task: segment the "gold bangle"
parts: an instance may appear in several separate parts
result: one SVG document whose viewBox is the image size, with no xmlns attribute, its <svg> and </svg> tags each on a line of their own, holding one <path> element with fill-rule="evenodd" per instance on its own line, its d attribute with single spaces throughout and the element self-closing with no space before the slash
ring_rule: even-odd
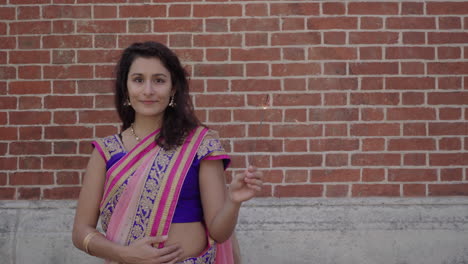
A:
<svg viewBox="0 0 468 264">
<path fill-rule="evenodd" d="M 100 234 L 102 234 L 98 231 L 94 231 L 89 233 L 88 233 L 85 237 L 83 241 L 83 246 L 85 250 L 86 253 L 91 255 L 89 251 L 89 247 L 88 249 L 89 243 L 94 236 Z"/>
</svg>

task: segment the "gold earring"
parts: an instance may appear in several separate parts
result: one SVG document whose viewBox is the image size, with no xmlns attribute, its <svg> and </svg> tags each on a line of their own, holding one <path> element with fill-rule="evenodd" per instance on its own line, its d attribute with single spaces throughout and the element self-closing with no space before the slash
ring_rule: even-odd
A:
<svg viewBox="0 0 468 264">
<path fill-rule="evenodd" d="M 176 105 L 174 101 L 174 96 L 171 96 L 169 104 L 170 107 L 175 107 Z"/>
<path fill-rule="evenodd" d="M 131 103 L 128 97 L 127 99 L 124 103 L 124 106 L 128 106 L 127 107 L 131 106 Z"/>
</svg>

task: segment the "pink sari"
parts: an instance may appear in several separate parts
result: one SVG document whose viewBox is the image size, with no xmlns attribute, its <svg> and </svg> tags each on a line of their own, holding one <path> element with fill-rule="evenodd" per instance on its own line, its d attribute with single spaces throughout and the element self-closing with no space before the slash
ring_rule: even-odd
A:
<svg viewBox="0 0 468 264">
<path fill-rule="evenodd" d="M 122 245 L 128 245 L 144 236 L 163 236 L 168 234 L 182 186 L 186 175 L 202 143 L 209 130 L 200 126 L 189 134 L 183 145 L 172 151 L 166 151 L 155 144 L 154 137 L 158 131 L 148 136 L 107 170 L 104 194 L 101 203 L 101 223 L 108 239 Z M 209 245 L 202 255 L 196 258 L 188 259 L 180 263 L 212 263 L 227 264 L 233 264 L 232 250 L 230 241 L 217 245 L 208 237 Z M 98 142 L 94 145 L 108 161 L 112 155 L 112 150 L 119 151 L 119 144 L 123 149 L 121 142 L 114 143 L 110 140 L 106 142 Z M 217 159 L 227 157 L 226 153 L 218 153 L 208 159 Z M 164 243 L 160 243 L 157 247 L 163 247 Z"/>
</svg>

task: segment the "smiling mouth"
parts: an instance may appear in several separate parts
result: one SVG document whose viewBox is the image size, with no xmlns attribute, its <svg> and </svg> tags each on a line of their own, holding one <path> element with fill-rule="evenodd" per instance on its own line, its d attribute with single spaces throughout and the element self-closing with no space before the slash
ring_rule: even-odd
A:
<svg viewBox="0 0 468 264">
<path fill-rule="evenodd" d="M 142 102 L 144 104 L 152 104 L 158 102 L 156 101 L 139 101 Z"/>
</svg>

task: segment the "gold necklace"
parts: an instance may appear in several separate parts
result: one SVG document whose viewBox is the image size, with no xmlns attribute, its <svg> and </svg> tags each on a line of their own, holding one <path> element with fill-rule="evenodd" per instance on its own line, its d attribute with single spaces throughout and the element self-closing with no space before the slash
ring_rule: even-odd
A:
<svg viewBox="0 0 468 264">
<path fill-rule="evenodd" d="M 136 135 L 134 130 L 133 123 L 132 123 L 130 128 L 131 130 L 132 135 L 135 137 L 136 141 L 138 141 L 139 143 L 140 139 L 137 135 Z"/>
</svg>

